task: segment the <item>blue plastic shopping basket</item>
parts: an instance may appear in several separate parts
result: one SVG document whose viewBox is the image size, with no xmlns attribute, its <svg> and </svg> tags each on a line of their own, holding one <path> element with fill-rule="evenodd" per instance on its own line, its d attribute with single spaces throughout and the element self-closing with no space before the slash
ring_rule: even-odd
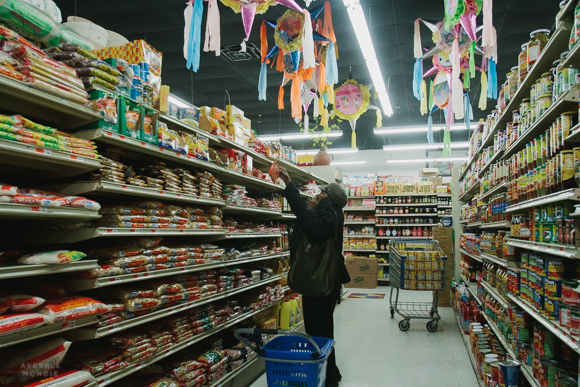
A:
<svg viewBox="0 0 580 387">
<path fill-rule="evenodd" d="M 270 329 L 236 329 L 235 336 L 247 346 L 251 348 L 265 361 L 268 385 L 270 387 L 286 386 L 293 387 L 325 387 L 327 361 L 334 347 L 334 340 L 327 338 L 312 337 L 302 332 Z M 271 340 L 261 348 L 254 348 L 241 334 L 275 334 L 280 335 Z"/>
</svg>

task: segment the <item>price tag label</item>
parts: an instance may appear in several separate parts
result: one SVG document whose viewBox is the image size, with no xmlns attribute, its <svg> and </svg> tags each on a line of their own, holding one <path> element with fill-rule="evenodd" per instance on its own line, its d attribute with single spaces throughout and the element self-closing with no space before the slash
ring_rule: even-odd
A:
<svg viewBox="0 0 580 387">
<path fill-rule="evenodd" d="M 159 147 L 159 151 L 161 152 L 165 152 L 165 149 L 163 147 Z"/>
<path fill-rule="evenodd" d="M 61 324 L 61 327 L 64 328 L 72 328 L 76 327 L 76 321 L 72 320 L 74 321 L 65 322 Z"/>
<path fill-rule="evenodd" d="M 177 157 L 182 157 L 182 154 L 179 152 L 177 152 L 175 153 Z"/>
<path fill-rule="evenodd" d="M 164 195 L 166 193 L 163 191 L 159 191 L 160 196 L 161 195 Z"/>
<path fill-rule="evenodd" d="M 124 190 L 128 190 L 131 191 L 132 189 L 132 187 L 126 185 L 122 185 L 122 189 Z"/>
<path fill-rule="evenodd" d="M 114 137 L 113 133 L 108 131 L 107 132 L 106 130 L 105 135 L 109 137 Z"/>
<path fill-rule="evenodd" d="M 107 328 L 109 329 L 107 330 L 111 331 L 116 330 L 118 327 L 118 325 L 113 325 Z"/>
<path fill-rule="evenodd" d="M 117 136 L 122 140 L 125 140 L 126 138 L 126 136 L 122 135 Z"/>
<path fill-rule="evenodd" d="M 100 379 L 98 383 L 100 384 L 104 384 L 104 383 L 108 384 L 110 381 L 110 377 L 105 377 L 105 378 L 101 380 Z"/>
<path fill-rule="evenodd" d="M 32 207 L 29 209 L 33 212 L 46 212 L 44 213 L 48 212 L 48 209 L 43 207 Z"/>
<path fill-rule="evenodd" d="M 114 229 L 106 229 L 106 233 L 117 233 L 118 230 Z"/>
<path fill-rule="evenodd" d="M 114 282 L 118 280 L 120 280 L 120 278 L 116 277 L 111 277 L 110 279 L 109 277 L 109 282 Z"/>
<path fill-rule="evenodd" d="M 140 144 L 140 145 L 145 147 L 147 144 L 145 142 L 141 141 Z"/>
<path fill-rule="evenodd" d="M 139 230 L 134 229 L 130 229 L 129 232 L 131 233 L 135 233 Z"/>
<path fill-rule="evenodd" d="M 181 198 L 181 194 L 176 194 L 176 197 Z"/>
<path fill-rule="evenodd" d="M 83 161 L 76 156 L 76 155 L 70 155 L 70 159 L 76 161 Z"/>
</svg>

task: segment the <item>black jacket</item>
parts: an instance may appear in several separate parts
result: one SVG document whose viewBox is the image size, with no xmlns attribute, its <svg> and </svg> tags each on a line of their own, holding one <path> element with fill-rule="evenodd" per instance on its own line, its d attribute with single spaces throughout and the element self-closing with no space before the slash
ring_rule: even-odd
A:
<svg viewBox="0 0 580 387">
<path fill-rule="evenodd" d="M 294 261 L 299 242 L 303 234 L 307 235 L 308 241 L 312 244 L 321 244 L 333 237 L 337 232 L 338 241 L 342 247 L 343 234 L 344 216 L 341 208 L 333 207 L 329 198 L 322 199 L 317 210 L 307 209 L 307 204 L 306 199 L 302 198 L 299 191 L 294 183 L 290 182 L 282 193 L 288 202 L 292 211 L 297 218 L 293 232 L 290 236 L 290 242 L 291 262 Z M 346 269 L 344 262 L 344 258 L 341 253 L 337 258 L 339 279 L 336 284 L 340 289 L 340 284 L 350 282 L 350 277 Z"/>
</svg>

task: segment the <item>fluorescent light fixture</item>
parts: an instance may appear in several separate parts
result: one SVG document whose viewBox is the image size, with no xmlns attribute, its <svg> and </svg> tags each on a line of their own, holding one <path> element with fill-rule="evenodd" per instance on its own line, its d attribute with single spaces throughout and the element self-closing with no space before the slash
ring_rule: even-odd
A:
<svg viewBox="0 0 580 387">
<path fill-rule="evenodd" d="M 410 126 L 408 127 L 386 128 L 387 127 L 377 128 L 373 128 L 374 134 L 398 134 L 413 133 L 428 132 L 428 126 Z M 451 126 L 451 131 L 460 130 L 468 130 L 464 124 L 455 124 Z M 432 129 L 434 132 L 443 130 L 445 127 L 445 125 L 434 125 Z M 469 129 L 476 129 L 477 124 L 471 124 Z"/>
<path fill-rule="evenodd" d="M 261 141 L 268 141 L 291 140 L 302 140 L 310 138 L 310 139 L 314 138 L 323 137 L 341 137 L 343 134 L 342 130 L 334 130 L 323 134 L 319 133 L 312 133 L 306 136 L 302 133 L 292 134 L 286 134 L 268 135 L 260 136 L 257 138 Z"/>
<path fill-rule="evenodd" d="M 347 9 L 348 14 L 368 69 L 375 89 L 384 112 L 387 116 L 391 116 L 393 112 L 389 97 L 385 86 L 384 81 L 377 58 L 364 13 L 359 0 L 342 0 Z"/>
<path fill-rule="evenodd" d="M 192 107 L 192 105 L 186 103 L 180 99 L 177 98 L 171 95 L 169 95 L 168 100 L 171 103 L 176 105 L 180 107 L 188 108 Z"/>
<path fill-rule="evenodd" d="M 392 145 L 387 145 L 383 146 L 383 151 L 396 151 L 417 150 L 424 149 L 428 150 L 443 149 L 443 143 L 439 143 L 437 144 L 426 144 Z M 451 142 L 451 149 L 469 148 L 469 142 Z"/>
<path fill-rule="evenodd" d="M 424 163 L 437 161 L 440 162 L 448 162 L 463 161 L 467 161 L 469 157 L 450 157 L 448 158 L 431 158 L 409 159 L 394 159 L 386 160 L 387 163 Z"/>
<path fill-rule="evenodd" d="M 360 150 L 357 148 L 354 149 L 350 148 L 338 148 L 334 149 L 326 149 L 327 153 L 332 154 L 343 154 L 356 153 Z M 296 153 L 298 155 L 314 155 L 316 154 L 320 151 L 315 149 L 313 150 L 297 150 Z"/>
<path fill-rule="evenodd" d="M 367 161 L 365 160 L 359 160 L 357 161 L 335 161 L 331 162 L 331 165 L 347 165 L 362 164 L 366 164 Z"/>
</svg>

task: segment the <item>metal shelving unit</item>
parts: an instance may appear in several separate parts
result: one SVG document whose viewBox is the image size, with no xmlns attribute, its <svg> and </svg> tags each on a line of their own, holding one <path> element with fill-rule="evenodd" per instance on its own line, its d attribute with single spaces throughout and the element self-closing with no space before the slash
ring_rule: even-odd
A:
<svg viewBox="0 0 580 387">
<path fill-rule="evenodd" d="M 476 194 L 480 191 L 480 181 L 478 180 L 475 184 L 465 191 L 459 198 L 460 201 L 465 202 L 470 199 Z"/>
<path fill-rule="evenodd" d="M 165 190 L 160 190 L 147 187 L 141 187 L 128 184 L 121 184 L 102 180 L 104 181 L 82 181 L 71 183 L 62 183 L 49 185 L 54 191 L 69 195 L 84 195 L 114 197 L 119 195 L 131 197 L 143 197 L 157 199 L 172 202 L 183 202 L 193 204 L 205 205 L 223 207 L 227 204 L 221 199 L 208 198 L 201 196 L 197 196 Z"/>
<path fill-rule="evenodd" d="M 483 262 L 483 258 L 481 256 L 469 253 L 467 250 L 460 248 L 460 253 L 461 253 L 474 259 L 479 262 Z"/>
<path fill-rule="evenodd" d="M 96 260 L 83 260 L 85 259 L 61 264 L 47 265 L 49 264 L 27 265 L 0 266 L 0 279 L 21 278 L 43 275 L 49 275 L 75 272 L 92 270 L 98 268 L 99 266 Z"/>
<path fill-rule="evenodd" d="M 434 213 L 417 213 L 413 214 L 375 214 L 376 217 L 408 217 L 427 216 L 438 216 L 438 214 Z"/>
<path fill-rule="evenodd" d="M 270 163 L 275 160 L 278 165 L 285 168 L 292 179 L 297 181 L 301 183 L 308 181 L 314 181 L 318 184 L 325 185 L 329 184 L 330 182 L 292 163 L 285 160 L 271 159 Z M 244 152 L 246 148 L 245 147 Z"/>
<path fill-rule="evenodd" d="M 360 252 L 373 253 L 377 250 L 375 249 L 362 249 L 346 247 L 343 247 L 343 251 L 356 252 Z"/>
<path fill-rule="evenodd" d="M 510 229 L 511 225 L 511 221 L 498 221 L 500 222 L 482 223 L 479 227 L 482 229 Z"/>
<path fill-rule="evenodd" d="M 425 226 L 429 227 L 433 226 L 437 226 L 437 224 L 431 223 L 408 223 L 404 224 L 398 223 L 400 224 L 376 224 L 377 227 L 402 227 L 415 226 L 419 226 L 423 227 Z"/>
<path fill-rule="evenodd" d="M 380 207 L 406 207 L 404 206 L 411 207 L 438 207 L 438 203 L 422 203 L 410 204 L 406 203 L 404 204 L 378 204 L 375 206 Z"/>
<path fill-rule="evenodd" d="M 101 167 L 99 160 L 81 156 L 58 150 L 41 147 L 8 140 L 0 139 L 0 171 L 19 174 L 29 174 L 36 177 L 51 178 L 75 176 L 95 170 Z"/>
<path fill-rule="evenodd" d="M 57 221 L 71 221 L 80 222 L 100 218 L 101 216 L 98 212 L 79 208 L 67 207 L 46 207 L 7 203 L 0 203 L 0 219 L 9 219 L 12 221 Z"/>
<path fill-rule="evenodd" d="M 0 348 L 2 348 L 51 335 L 60 334 L 75 329 L 95 324 L 99 321 L 95 315 L 57 324 L 46 325 L 30 330 L 18 333 L 7 335 L 0 337 Z"/>
<path fill-rule="evenodd" d="M 487 260 L 497 264 L 503 267 L 507 267 L 510 266 L 506 260 L 502 259 L 492 255 L 485 253 L 484 254 L 483 252 L 479 255 L 483 258 Z"/>
<path fill-rule="evenodd" d="M 276 211 L 264 208 L 254 207 L 246 207 L 227 205 L 221 210 L 225 213 L 245 215 L 260 215 L 264 217 L 272 217 L 276 218 L 281 216 L 283 214 L 279 211 Z"/>
<path fill-rule="evenodd" d="M 481 227 L 482 223 L 480 222 L 472 222 L 467 224 L 467 227 L 472 228 L 476 228 Z"/>
<path fill-rule="evenodd" d="M 557 244 L 551 244 L 539 242 L 535 242 L 519 240 L 515 239 L 507 238 L 505 243 L 512 246 L 525 249 L 549 254 L 571 259 L 580 259 L 580 253 L 578 248 Z"/>
<path fill-rule="evenodd" d="M 344 211 L 374 211 L 376 210 L 375 207 L 347 207 L 349 206 L 343 208 Z"/>
<path fill-rule="evenodd" d="M 263 255 L 253 257 L 223 261 L 218 261 L 197 265 L 190 265 L 183 267 L 159 270 L 154 271 L 105 277 L 85 279 L 77 278 L 66 278 L 61 281 L 66 284 L 68 289 L 75 292 L 87 290 L 121 284 L 132 283 L 139 281 L 166 277 L 169 276 L 178 275 L 226 267 L 230 267 L 250 263 L 260 262 L 265 260 L 283 258 L 289 256 L 289 252 L 284 253 Z"/>
<path fill-rule="evenodd" d="M 459 316 L 456 311 L 455 314 L 456 321 L 459 327 L 460 334 L 464 343 L 465 347 L 475 373 L 475 377 L 480 387 L 485 387 L 483 381 L 479 378 L 479 374 L 477 370 L 477 365 L 471 350 L 470 336 L 463 333 L 461 326 L 461 323 L 459 319 Z"/>
<path fill-rule="evenodd" d="M 347 225 L 375 225 L 375 222 L 373 221 L 345 221 L 344 224 Z"/>
<path fill-rule="evenodd" d="M 505 145 L 495 153 L 490 159 L 481 169 L 478 173 L 479 179 L 483 176 L 485 172 L 493 163 L 497 161 L 505 150 Z"/>
<path fill-rule="evenodd" d="M 228 232 L 225 236 L 225 239 L 235 239 L 256 238 L 264 238 L 281 237 L 283 233 L 244 233 L 246 232 L 232 233 Z"/>
<path fill-rule="evenodd" d="M 480 282 L 484 288 L 495 300 L 499 302 L 502 307 L 506 309 L 509 307 L 509 303 L 505 299 L 505 298 L 500 295 L 495 288 L 493 288 L 490 284 L 485 281 Z"/>
<path fill-rule="evenodd" d="M 544 195 L 542 197 L 525 201 L 511 206 L 508 206 L 505 211 L 506 213 L 515 212 L 526 209 L 547 204 L 560 202 L 568 200 L 571 201 L 580 201 L 580 188 L 572 188 L 566 190 L 550 194 Z"/>
<path fill-rule="evenodd" d="M 496 194 L 501 193 L 507 191 L 507 183 L 508 182 L 504 181 L 503 182 L 497 185 L 496 186 L 480 195 L 479 199 L 483 200 L 487 198 Z"/>
</svg>

